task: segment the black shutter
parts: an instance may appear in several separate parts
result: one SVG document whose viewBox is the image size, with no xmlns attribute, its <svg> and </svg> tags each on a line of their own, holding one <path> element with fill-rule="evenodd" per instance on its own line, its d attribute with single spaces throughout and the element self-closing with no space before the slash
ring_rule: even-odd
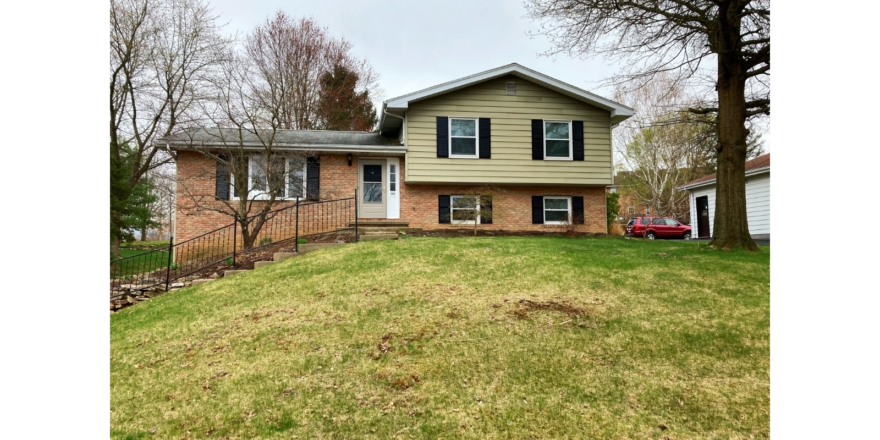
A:
<svg viewBox="0 0 880 440">
<path fill-rule="evenodd" d="M 439 215 L 439 223 L 443 224 L 446 223 L 450 223 L 450 195 L 439 195 L 438 201 Z"/>
<path fill-rule="evenodd" d="M 437 124 L 437 158 L 449 158 L 449 122 L 448 117 L 443 116 L 439 116 L 436 118 Z"/>
<path fill-rule="evenodd" d="M 479 159 L 487 159 L 491 158 L 491 122 L 490 118 L 479 118 L 479 145 L 480 149 L 479 154 Z"/>
<path fill-rule="evenodd" d="M 581 196 L 572 196 L 572 224 L 584 224 L 584 198 Z"/>
<path fill-rule="evenodd" d="M 307 157 L 306 176 L 307 186 L 306 190 L 307 194 L 307 199 L 313 201 L 318 201 L 320 198 L 320 157 Z"/>
<path fill-rule="evenodd" d="M 543 141 L 544 134 L 543 129 L 543 120 L 532 120 L 532 156 L 533 160 L 544 160 Z"/>
<path fill-rule="evenodd" d="M 493 224 L 492 196 L 480 196 L 480 215 L 481 213 L 480 222 L 482 224 Z M 486 212 L 489 216 L 485 216 Z"/>
<path fill-rule="evenodd" d="M 573 161 L 584 161 L 584 136 L 583 121 L 572 121 L 573 138 Z"/>
<path fill-rule="evenodd" d="M 532 196 L 532 224 L 544 224 L 543 201 L 543 196 Z"/>
<path fill-rule="evenodd" d="M 217 161 L 216 171 L 215 194 L 216 198 L 222 200 L 230 200 L 230 174 L 228 162 L 229 162 L 230 157 L 221 155 Z"/>
</svg>

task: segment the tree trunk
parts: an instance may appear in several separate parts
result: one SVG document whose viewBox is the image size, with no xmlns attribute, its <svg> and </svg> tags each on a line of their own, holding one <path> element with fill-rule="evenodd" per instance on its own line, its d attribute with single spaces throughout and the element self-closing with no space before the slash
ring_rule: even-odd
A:
<svg viewBox="0 0 880 440">
<path fill-rule="evenodd" d="M 747 143 L 745 90 L 746 70 L 738 57 L 728 50 L 718 55 L 718 82 L 717 86 L 719 102 L 717 123 L 718 127 L 718 161 L 715 214 L 712 240 L 710 245 L 717 249 L 727 250 L 741 248 L 752 251 L 761 251 L 752 239 L 749 232 L 746 208 L 745 181 L 745 163 L 747 155 Z"/>
<path fill-rule="evenodd" d="M 147 241 L 147 227 L 143 227 L 141 230 L 141 241 Z"/>
<path fill-rule="evenodd" d="M 111 259 L 120 259 L 120 247 L 121 243 L 118 236 L 111 236 L 111 250 L 110 248 L 111 255 Z"/>
</svg>

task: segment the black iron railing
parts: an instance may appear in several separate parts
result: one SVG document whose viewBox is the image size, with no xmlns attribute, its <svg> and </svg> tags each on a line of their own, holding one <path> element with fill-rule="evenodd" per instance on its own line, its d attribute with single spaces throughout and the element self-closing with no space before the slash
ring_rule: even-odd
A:
<svg viewBox="0 0 880 440">
<path fill-rule="evenodd" d="M 353 229 L 356 242 L 358 240 L 356 190 L 355 197 L 322 201 L 298 201 L 293 205 L 240 219 L 236 215 L 234 221 L 230 224 L 175 244 L 173 236 L 168 246 L 139 254 L 111 261 L 111 299 L 161 287 L 168 289 L 171 283 L 212 266 L 224 264 L 230 269 L 235 267 L 236 256 L 272 245 L 293 241 L 296 252 L 301 238 Z M 252 232 L 254 223 L 262 222 L 262 227 L 247 247 L 240 228 L 243 222 L 250 225 L 248 229 Z"/>
</svg>

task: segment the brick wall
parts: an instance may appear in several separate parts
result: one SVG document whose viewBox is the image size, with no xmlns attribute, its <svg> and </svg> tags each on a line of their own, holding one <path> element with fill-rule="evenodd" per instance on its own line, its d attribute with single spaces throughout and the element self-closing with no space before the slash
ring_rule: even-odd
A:
<svg viewBox="0 0 880 440">
<path fill-rule="evenodd" d="M 177 206 L 175 230 L 175 241 L 182 241 L 232 223 L 232 217 L 212 210 L 220 208 L 223 202 L 214 200 L 216 164 L 214 160 L 197 152 L 179 152 L 177 166 Z M 574 226 L 575 230 L 583 232 L 605 233 L 605 187 L 529 186 L 503 186 L 493 198 L 493 225 L 480 225 L 480 229 L 503 230 L 564 230 L 563 226 L 531 224 L 531 196 L 536 195 L 584 196 L 585 224 Z M 400 158 L 399 182 L 400 206 L 400 219 L 388 219 L 388 221 L 409 221 L 411 226 L 429 229 L 454 228 L 465 228 L 469 225 L 440 224 L 438 213 L 438 195 L 467 194 L 477 187 L 456 185 L 405 185 L 405 158 Z M 321 155 L 320 196 L 322 200 L 353 197 L 357 182 L 357 156 L 353 157 L 352 165 L 348 166 L 347 155 Z M 279 202 L 273 209 L 289 206 L 295 202 Z"/>
</svg>

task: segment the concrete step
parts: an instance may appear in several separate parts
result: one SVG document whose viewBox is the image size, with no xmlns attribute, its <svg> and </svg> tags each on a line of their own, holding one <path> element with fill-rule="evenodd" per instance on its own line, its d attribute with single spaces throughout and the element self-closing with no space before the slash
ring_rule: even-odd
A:
<svg viewBox="0 0 880 440">
<path fill-rule="evenodd" d="M 366 227 L 362 228 L 358 228 L 359 235 L 364 235 L 370 233 L 393 233 L 404 232 L 408 233 L 415 232 L 421 232 L 423 228 L 397 227 Z"/>
<path fill-rule="evenodd" d="M 359 220 L 357 223 L 358 228 L 359 227 L 408 227 L 410 222 L 406 221 L 367 221 Z M 356 223 L 354 222 L 350 222 L 349 227 L 355 227 Z"/>
<path fill-rule="evenodd" d="M 361 236 L 360 240 L 364 241 L 385 240 L 394 240 L 398 239 L 398 234 L 384 234 L 377 233 L 373 234 L 369 234 Z"/>
<path fill-rule="evenodd" d="M 197 279 L 192 281 L 192 285 L 196 285 L 205 284 L 209 282 L 214 281 L 213 279 Z"/>
<path fill-rule="evenodd" d="M 275 261 L 258 261 L 254 263 L 254 267 L 255 269 L 275 263 Z"/>
<path fill-rule="evenodd" d="M 224 277 L 228 277 L 234 275 L 240 274 L 241 273 L 248 272 L 248 270 L 228 270 L 224 272 Z"/>
<path fill-rule="evenodd" d="M 331 247 L 340 246 L 347 243 L 312 243 L 310 244 L 299 244 L 298 249 L 300 254 L 305 254 L 317 250 Z"/>
<path fill-rule="evenodd" d="M 273 260 L 276 262 L 282 261 L 291 258 L 299 256 L 300 255 L 294 252 L 278 252 L 273 255 Z"/>
</svg>

